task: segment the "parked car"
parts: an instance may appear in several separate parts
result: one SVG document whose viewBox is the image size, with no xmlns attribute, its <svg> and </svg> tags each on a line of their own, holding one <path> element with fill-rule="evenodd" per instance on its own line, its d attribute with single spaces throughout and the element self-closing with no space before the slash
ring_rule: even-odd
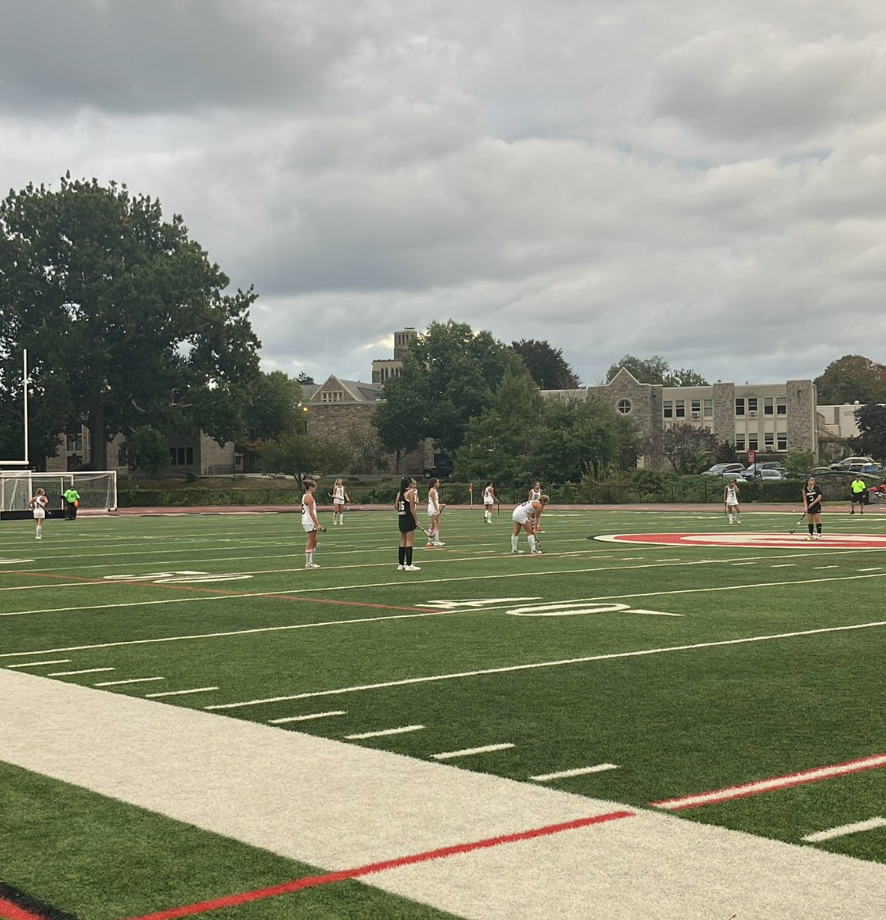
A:
<svg viewBox="0 0 886 920">
<path fill-rule="evenodd" d="M 747 479 L 755 478 L 759 472 L 766 470 L 774 470 L 780 473 L 782 478 L 786 478 L 787 474 L 787 470 L 785 466 L 777 461 L 766 461 L 764 462 L 759 462 L 749 465 L 743 472 L 743 476 Z"/>
<path fill-rule="evenodd" d="M 787 478 L 786 474 L 781 471 L 782 470 L 763 468 L 757 474 L 752 474 L 751 479 L 759 479 L 765 481 L 780 481 Z"/>
<path fill-rule="evenodd" d="M 714 465 L 709 469 L 703 472 L 702 475 L 723 478 L 728 478 L 731 474 L 736 474 L 740 475 L 744 466 L 740 463 L 719 463 Z"/>
<path fill-rule="evenodd" d="M 839 471 L 843 470 L 867 472 L 865 467 L 869 466 L 873 468 L 870 472 L 879 472 L 879 467 L 871 457 L 853 456 L 829 465 L 831 470 Z"/>
</svg>

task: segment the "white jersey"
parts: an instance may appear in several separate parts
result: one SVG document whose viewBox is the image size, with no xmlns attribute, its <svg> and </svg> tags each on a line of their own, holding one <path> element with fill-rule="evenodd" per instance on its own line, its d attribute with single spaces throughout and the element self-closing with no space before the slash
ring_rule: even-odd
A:
<svg viewBox="0 0 886 920">
<path fill-rule="evenodd" d="M 438 494 L 436 489 L 431 489 L 428 494 L 428 502 L 427 511 L 428 515 L 432 517 L 438 514 L 440 512 Z"/>
<path fill-rule="evenodd" d="M 512 515 L 512 519 L 515 523 L 524 524 L 534 520 L 537 511 L 532 500 L 527 500 L 516 507 Z"/>
<path fill-rule="evenodd" d="M 540 500 L 542 493 L 541 489 L 536 490 L 532 489 L 529 494 L 529 501 L 536 500 Z"/>
<path fill-rule="evenodd" d="M 493 505 L 495 501 L 494 496 L 494 492 L 491 487 L 487 486 L 484 490 L 483 497 L 483 501 L 485 505 Z"/>
<path fill-rule="evenodd" d="M 45 519 L 46 515 L 46 507 L 49 503 L 47 497 L 43 495 L 33 497 L 33 517 L 36 519 Z"/>
<path fill-rule="evenodd" d="M 735 506 L 739 504 L 739 500 L 738 489 L 732 484 L 726 486 L 726 497 L 725 502 L 727 506 Z"/>
<path fill-rule="evenodd" d="M 343 485 L 341 486 L 334 486 L 333 495 L 333 502 L 339 504 L 344 504 L 345 500 L 345 490 Z"/>
<path fill-rule="evenodd" d="M 310 532 L 318 529 L 318 525 L 314 521 L 311 515 L 311 509 L 306 500 L 309 497 L 310 493 L 306 493 L 303 497 L 301 508 L 302 521 L 302 525 L 305 532 Z M 316 505 L 313 506 L 316 510 Z"/>
</svg>

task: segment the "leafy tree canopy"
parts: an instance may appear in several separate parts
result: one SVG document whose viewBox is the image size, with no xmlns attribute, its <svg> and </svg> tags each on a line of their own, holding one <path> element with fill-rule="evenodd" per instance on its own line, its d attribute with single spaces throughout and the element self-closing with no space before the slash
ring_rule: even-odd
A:
<svg viewBox="0 0 886 920">
<path fill-rule="evenodd" d="M 331 470 L 339 471 L 348 465 L 349 458 L 346 449 L 336 443 L 298 433 L 288 432 L 278 439 L 267 444 L 262 454 L 262 464 L 265 472 L 290 474 L 294 477 L 299 488 L 303 488 L 305 479 L 323 475 Z"/>
<path fill-rule="evenodd" d="M 821 376 L 814 380 L 817 390 L 817 400 L 820 405 L 838 405 L 857 402 L 862 403 L 872 403 L 886 402 L 886 367 L 862 356 L 854 355 L 847 355 L 829 364 Z"/>
<path fill-rule="evenodd" d="M 94 466 L 106 467 L 107 444 L 112 435 L 146 425 L 164 429 L 177 394 L 186 394 L 191 421 L 222 443 L 238 436 L 250 387 L 258 373 L 258 343 L 247 314 L 256 297 L 251 289 L 225 295 L 230 280 L 189 235 L 180 215 L 164 221 L 159 201 L 146 196 L 131 196 L 125 185 L 73 180 L 67 174 L 56 191 L 31 185 L 0 203 L 0 391 L 4 414 L 20 412 L 15 400 L 21 384 L 21 372 L 15 370 L 23 347 L 29 351 L 32 418 L 46 438 L 77 429 L 83 419 L 91 432 Z M 49 444 L 32 441 L 32 458 L 50 453 Z"/>
<path fill-rule="evenodd" d="M 385 385 L 385 403 L 375 412 L 375 423 L 382 443 L 391 450 L 413 449 L 423 439 L 430 438 L 441 451 L 453 453 L 462 445 L 469 419 L 482 413 L 489 404 L 507 372 L 529 376 L 520 357 L 486 331 L 474 332 L 468 325 L 451 321 L 444 323 L 433 322 L 424 333 L 412 342 L 403 360 L 402 373 Z"/>
<path fill-rule="evenodd" d="M 875 403 L 869 403 L 857 409 L 855 413 L 857 419 L 860 435 L 852 440 L 853 449 L 858 450 L 860 454 L 871 457 L 879 462 L 886 462 L 886 405 Z"/>
<path fill-rule="evenodd" d="M 663 455 L 670 463 L 674 471 L 681 475 L 701 472 L 710 466 L 712 457 L 716 455 L 719 445 L 716 435 L 707 427 L 698 427 L 688 423 L 669 425 L 660 436 L 653 437 L 644 452 L 654 457 Z"/>
<path fill-rule="evenodd" d="M 581 381 L 563 357 L 562 349 L 554 349 L 547 341 L 528 340 L 512 341 L 511 348 L 521 356 L 533 380 L 541 389 L 575 389 L 581 387 Z"/>
<path fill-rule="evenodd" d="M 665 359 L 657 355 L 649 359 L 640 359 L 631 355 L 626 355 L 607 370 L 607 381 L 611 381 L 621 368 L 628 370 L 638 382 L 649 384 L 659 384 L 670 387 L 689 386 L 705 386 L 709 383 L 704 377 L 693 370 L 688 368 L 672 369 Z"/>
</svg>

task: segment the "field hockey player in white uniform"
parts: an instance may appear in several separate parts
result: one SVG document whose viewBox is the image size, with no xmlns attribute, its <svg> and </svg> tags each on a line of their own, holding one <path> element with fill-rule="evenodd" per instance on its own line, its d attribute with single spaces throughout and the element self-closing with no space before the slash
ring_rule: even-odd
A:
<svg viewBox="0 0 886 920">
<path fill-rule="evenodd" d="M 728 482 L 724 490 L 724 499 L 726 510 L 730 524 L 736 523 L 740 524 L 739 486 L 734 479 Z"/>
<path fill-rule="evenodd" d="M 535 535 L 538 529 L 541 515 L 549 499 L 547 495 L 542 495 L 540 499 L 523 502 L 516 507 L 512 515 L 513 527 L 511 540 L 512 554 L 518 554 L 522 552 L 518 547 L 519 535 L 522 529 L 526 531 L 530 548 L 531 554 L 541 554 L 541 549 L 537 547 Z"/>
<path fill-rule="evenodd" d="M 343 514 L 346 502 L 349 502 L 349 497 L 343 484 L 343 479 L 337 479 L 334 484 L 333 491 L 331 496 L 333 500 L 333 526 L 339 524 L 343 525 Z"/>
<path fill-rule="evenodd" d="M 314 554 L 317 544 L 317 538 L 318 532 L 324 531 L 318 521 L 314 493 L 316 486 L 316 482 L 307 479 L 301 507 L 302 526 L 307 536 L 305 552 L 306 556 L 305 569 L 314 569 L 319 567 L 314 561 Z"/>
<path fill-rule="evenodd" d="M 490 481 L 486 486 L 483 493 L 484 515 L 484 522 L 488 523 L 492 523 L 492 509 L 496 500 L 493 481 Z"/>
<path fill-rule="evenodd" d="M 47 515 L 47 508 L 49 501 L 43 488 L 38 488 L 34 496 L 29 500 L 28 507 L 32 511 L 36 524 L 36 540 L 42 540 L 43 523 Z"/>
<path fill-rule="evenodd" d="M 439 528 L 440 516 L 445 505 L 440 502 L 439 495 L 439 479 L 434 478 L 430 480 L 428 495 L 428 503 L 427 512 L 430 520 L 428 528 L 426 548 L 439 547 L 446 545 L 439 538 Z"/>
</svg>

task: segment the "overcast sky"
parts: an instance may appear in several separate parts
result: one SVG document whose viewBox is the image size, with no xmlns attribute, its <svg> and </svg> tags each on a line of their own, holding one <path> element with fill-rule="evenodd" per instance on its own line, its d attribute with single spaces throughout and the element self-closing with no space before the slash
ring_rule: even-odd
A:
<svg viewBox="0 0 886 920">
<path fill-rule="evenodd" d="M 57 189 L 60 175 L 119 182 L 161 200 L 166 217 L 181 213 L 191 234 L 240 288 L 253 284 L 260 297 L 252 312 L 265 370 L 370 380 L 372 358 L 391 357 L 393 331 L 452 318 L 504 340 L 541 339 L 560 349 L 585 384 L 603 383 L 607 368 L 625 353 L 693 368 L 711 380 L 765 382 L 818 376 L 836 357 L 857 353 L 886 364 L 886 4 L 870 0 L 445 0 L 2 0 L 0 39 L 0 189 L 43 183 Z"/>
</svg>

